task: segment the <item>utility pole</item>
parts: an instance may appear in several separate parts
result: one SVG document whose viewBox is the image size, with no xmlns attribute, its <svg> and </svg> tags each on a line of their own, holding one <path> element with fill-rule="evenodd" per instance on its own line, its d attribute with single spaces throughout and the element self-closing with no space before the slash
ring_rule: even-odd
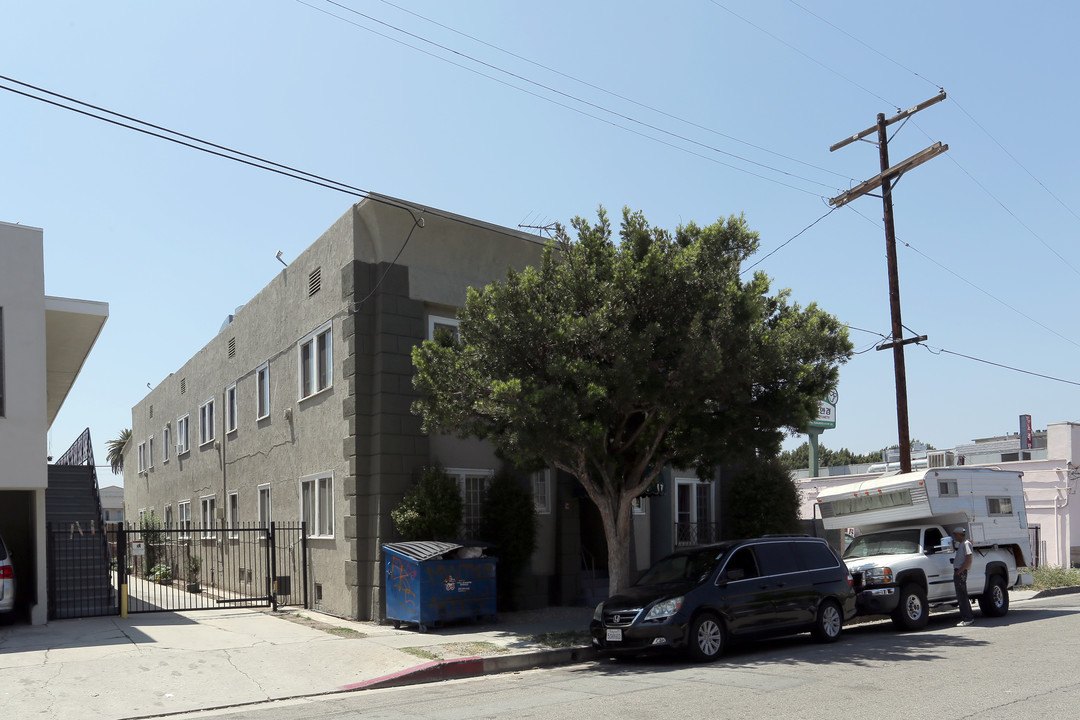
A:
<svg viewBox="0 0 1080 720">
<path fill-rule="evenodd" d="M 881 173 L 829 201 L 830 205 L 837 208 L 880 187 L 883 204 L 892 330 L 892 341 L 878 346 L 877 350 L 893 349 L 899 449 L 901 472 L 912 472 L 904 345 L 927 340 L 927 335 L 904 340 L 899 288 L 892 196 L 892 189 L 905 172 L 947 151 L 949 147 L 938 142 L 891 168 L 889 159 L 887 127 L 945 99 L 946 93 L 942 90 L 938 95 L 887 120 L 882 112 L 877 115 L 877 124 L 830 147 L 831 152 L 872 135 L 876 130 Z"/>
</svg>

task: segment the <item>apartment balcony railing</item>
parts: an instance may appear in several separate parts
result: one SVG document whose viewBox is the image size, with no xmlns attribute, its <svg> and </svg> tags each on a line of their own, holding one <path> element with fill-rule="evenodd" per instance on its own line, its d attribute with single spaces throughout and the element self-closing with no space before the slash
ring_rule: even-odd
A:
<svg viewBox="0 0 1080 720">
<path fill-rule="evenodd" d="M 719 529 L 719 523 L 709 522 L 676 522 L 674 535 L 676 546 L 688 546 L 709 544 L 720 541 Z"/>
</svg>

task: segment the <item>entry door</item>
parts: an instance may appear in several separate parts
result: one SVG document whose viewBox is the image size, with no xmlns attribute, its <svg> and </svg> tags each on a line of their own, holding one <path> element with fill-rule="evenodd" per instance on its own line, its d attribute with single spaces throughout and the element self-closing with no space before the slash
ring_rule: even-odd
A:
<svg viewBox="0 0 1080 720">
<path fill-rule="evenodd" d="M 676 480 L 676 544 L 683 545 L 705 544 L 716 540 L 712 535 L 713 524 L 712 520 L 711 485 L 696 480 Z"/>
</svg>

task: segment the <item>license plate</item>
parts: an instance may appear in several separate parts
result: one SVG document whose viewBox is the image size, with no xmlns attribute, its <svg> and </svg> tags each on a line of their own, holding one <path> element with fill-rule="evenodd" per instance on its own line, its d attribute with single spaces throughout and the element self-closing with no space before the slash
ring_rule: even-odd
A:
<svg viewBox="0 0 1080 720">
<path fill-rule="evenodd" d="M 622 631 L 621 629 L 607 629 L 606 634 L 606 640 L 609 641 L 620 642 L 623 640 Z"/>
</svg>

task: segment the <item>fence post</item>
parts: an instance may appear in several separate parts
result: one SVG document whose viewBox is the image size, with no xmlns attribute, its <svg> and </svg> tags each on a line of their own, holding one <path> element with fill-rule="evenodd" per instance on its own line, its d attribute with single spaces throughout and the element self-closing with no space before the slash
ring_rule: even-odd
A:
<svg viewBox="0 0 1080 720">
<path fill-rule="evenodd" d="M 117 578 L 119 610 L 121 618 L 128 618 L 128 584 L 127 561 L 127 531 L 124 523 L 119 523 L 117 531 Z"/>
<path fill-rule="evenodd" d="M 266 561 L 267 573 L 266 584 L 268 595 L 268 601 L 271 605 L 273 610 L 277 611 L 276 602 L 276 598 L 274 592 L 274 582 L 276 553 L 274 549 L 275 541 L 275 522 L 270 522 L 268 528 L 268 532 L 266 548 Z"/>
<path fill-rule="evenodd" d="M 306 529 L 306 521 L 301 521 L 301 560 L 303 584 L 303 605 L 304 609 L 310 609 L 309 602 L 308 575 L 308 541 Z"/>
</svg>

